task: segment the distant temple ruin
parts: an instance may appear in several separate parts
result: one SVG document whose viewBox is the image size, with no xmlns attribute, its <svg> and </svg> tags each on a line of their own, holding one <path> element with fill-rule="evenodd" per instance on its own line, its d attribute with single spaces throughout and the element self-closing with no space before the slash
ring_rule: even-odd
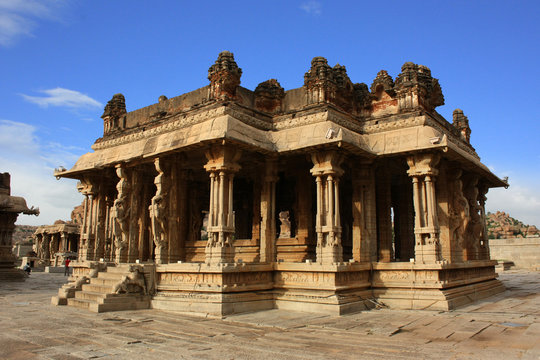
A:
<svg viewBox="0 0 540 360">
<path fill-rule="evenodd" d="M 395 79 L 382 69 L 370 85 L 351 82 L 343 65 L 329 66 L 325 57 L 314 58 L 300 88 L 285 91 L 275 79 L 262 82 L 253 91 L 239 86 L 242 73 L 231 52 L 222 52 L 208 71 L 209 86 L 170 99 L 161 95 L 156 104 L 127 113 L 124 95 L 117 94 L 107 103 L 103 116 L 104 134 L 70 170 L 55 171 L 55 176 L 80 180 L 79 190 L 85 197 L 81 240 L 72 283 L 63 287 L 53 302 L 83 307 L 96 311 L 149 308 L 221 314 L 277 308 L 340 314 L 372 307 L 375 301 L 393 308 L 447 310 L 503 290 L 490 258 L 484 208 L 488 188 L 509 186 L 482 164 L 470 142 L 469 119 L 457 108 L 450 123 L 434 110 L 445 102 L 440 85 L 427 67 L 406 62 Z"/>
<path fill-rule="evenodd" d="M 39 209 L 29 208 L 28 207 L 24 198 L 16 196 L 11 196 L 11 177 L 9 173 L 0 173 L 0 281 L 24 281 L 27 275 L 21 270 L 15 268 L 15 262 L 16 258 L 12 251 L 12 236 L 15 229 L 15 223 L 19 214 L 34 215 L 39 215 Z"/>
<path fill-rule="evenodd" d="M 52 225 L 42 225 L 37 228 L 34 235 L 35 252 L 39 261 L 42 266 L 60 266 L 65 259 L 77 255 L 78 248 L 80 240 L 80 224 L 58 220 Z"/>
<path fill-rule="evenodd" d="M 80 241 L 80 231 L 82 224 L 82 213 L 84 209 L 84 205 L 79 205 L 74 208 L 71 214 L 71 218 L 69 221 L 57 220 L 51 225 L 43 225 L 38 227 L 35 231 L 33 235 L 34 250 L 39 266 L 61 266 L 66 258 L 73 258 L 77 256 L 78 249 Z"/>
</svg>

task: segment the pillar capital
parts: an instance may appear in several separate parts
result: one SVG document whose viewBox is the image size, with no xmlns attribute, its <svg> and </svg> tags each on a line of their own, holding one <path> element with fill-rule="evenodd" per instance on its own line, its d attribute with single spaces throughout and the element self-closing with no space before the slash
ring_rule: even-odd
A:
<svg viewBox="0 0 540 360">
<path fill-rule="evenodd" d="M 241 150 L 234 146 L 226 144 L 214 144 L 204 153 L 208 161 L 206 165 L 204 166 L 207 172 L 236 172 L 242 167 L 237 163 L 241 155 Z"/>
<path fill-rule="evenodd" d="M 407 157 L 407 162 L 409 169 L 407 172 L 409 176 L 413 177 L 432 176 L 437 176 L 439 172 L 436 167 L 440 161 L 440 154 L 436 153 L 421 153 Z"/>
<path fill-rule="evenodd" d="M 321 175 L 334 175 L 338 177 L 343 174 L 343 170 L 340 166 L 344 159 L 344 156 L 335 150 L 328 150 L 326 151 L 321 151 L 315 152 L 311 154 L 311 159 L 314 165 L 310 171 L 314 176 Z"/>
</svg>

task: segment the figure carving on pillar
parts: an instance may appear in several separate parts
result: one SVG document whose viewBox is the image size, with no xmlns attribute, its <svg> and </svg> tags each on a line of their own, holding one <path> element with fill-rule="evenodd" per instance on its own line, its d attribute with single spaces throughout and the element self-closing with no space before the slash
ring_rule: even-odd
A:
<svg viewBox="0 0 540 360">
<path fill-rule="evenodd" d="M 289 217 L 289 211 L 281 211 L 279 214 L 279 219 L 281 223 L 280 226 L 280 231 L 279 238 L 290 238 L 291 236 L 291 223 Z"/>
<path fill-rule="evenodd" d="M 453 194 L 453 199 L 450 205 L 450 231 L 452 238 L 452 247 L 457 249 L 465 247 L 465 233 L 470 219 L 469 204 L 467 199 L 463 193 L 463 181 L 461 180 L 462 170 L 458 169 L 453 172 L 453 177 L 451 181 L 451 186 Z"/>
<path fill-rule="evenodd" d="M 118 263 L 124 260 L 126 249 L 128 245 L 128 237 L 129 227 L 130 209 L 128 203 L 128 197 L 130 190 L 129 180 L 127 179 L 126 170 L 122 167 L 118 165 L 116 169 L 117 175 L 120 179 L 117 185 L 117 189 L 118 193 L 117 198 L 114 202 L 112 210 L 112 217 L 115 249 L 116 253 L 116 262 Z"/>
<path fill-rule="evenodd" d="M 474 260 L 478 259 L 480 251 L 480 243 L 483 239 L 484 229 L 484 220 L 482 217 L 482 207 L 479 202 L 478 177 L 474 176 L 470 176 L 465 193 L 469 203 L 470 215 L 470 221 L 468 224 L 466 231 L 466 240 L 464 248 L 466 256 L 465 260 Z"/>
<path fill-rule="evenodd" d="M 164 166 L 163 161 L 158 158 L 154 162 L 158 174 L 155 178 L 154 182 L 156 186 L 156 191 L 155 195 L 151 200 L 151 204 L 149 208 L 153 238 L 155 246 L 155 258 L 157 263 L 161 264 L 167 261 L 166 257 L 168 252 L 168 240 L 167 236 L 168 222 L 168 211 L 167 200 L 169 189 L 169 185 L 164 172 Z"/>
</svg>

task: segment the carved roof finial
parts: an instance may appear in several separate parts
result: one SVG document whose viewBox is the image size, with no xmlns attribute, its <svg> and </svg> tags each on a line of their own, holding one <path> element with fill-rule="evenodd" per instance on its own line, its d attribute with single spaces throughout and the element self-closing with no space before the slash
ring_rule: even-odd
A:
<svg viewBox="0 0 540 360">
<path fill-rule="evenodd" d="M 208 71 L 208 78 L 211 83 L 210 97 L 220 99 L 234 98 L 236 94 L 236 89 L 239 85 L 242 72 L 235 61 L 233 53 L 227 51 L 223 51 L 218 56 L 218 58 Z"/>
<path fill-rule="evenodd" d="M 396 79 L 394 88 L 396 91 L 403 99 L 408 96 L 418 96 L 418 100 L 405 101 L 401 104 L 418 104 L 430 111 L 434 110 L 437 106 L 444 105 L 444 97 L 438 79 L 433 78 L 431 74 L 431 70 L 427 67 L 423 65 L 418 65 L 411 62 L 407 62 L 402 66 L 402 70 Z M 422 90 L 416 95 L 411 94 L 406 95 L 413 87 Z"/>
<path fill-rule="evenodd" d="M 469 122 L 468 117 L 464 115 L 463 111 L 460 109 L 455 109 L 453 112 L 453 126 L 457 128 L 460 132 L 462 139 L 466 141 L 468 143 L 470 143 L 470 138 L 471 130 L 469 126 Z"/>
<path fill-rule="evenodd" d="M 274 112 L 281 108 L 281 102 L 285 94 L 284 90 L 276 79 L 270 79 L 259 84 L 254 91 L 255 95 L 255 104 L 257 109 L 268 112 Z"/>
<path fill-rule="evenodd" d="M 379 71 L 370 88 L 372 94 L 380 94 L 382 90 L 390 94 L 393 95 L 394 82 L 392 78 L 386 70 Z"/>
<path fill-rule="evenodd" d="M 123 94 L 117 92 L 112 98 L 105 106 L 103 115 L 100 117 L 104 118 L 108 116 L 115 118 L 117 118 L 125 114 L 126 114 L 126 109 L 125 98 Z"/>
</svg>

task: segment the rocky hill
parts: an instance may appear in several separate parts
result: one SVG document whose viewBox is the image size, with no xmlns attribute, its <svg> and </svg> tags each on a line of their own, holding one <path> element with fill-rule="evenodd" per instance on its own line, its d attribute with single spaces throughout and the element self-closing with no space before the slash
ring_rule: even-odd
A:
<svg viewBox="0 0 540 360">
<path fill-rule="evenodd" d="M 13 245 L 19 241 L 22 241 L 28 239 L 26 238 L 32 237 L 33 234 L 37 228 L 37 226 L 23 225 L 16 225 L 13 235 L 12 240 Z"/>
<path fill-rule="evenodd" d="M 498 211 L 495 213 L 488 212 L 486 220 L 488 231 L 488 237 L 493 239 L 498 238 L 510 238 L 531 237 L 540 236 L 540 231 L 533 225 L 527 225 L 504 212 Z"/>
</svg>

